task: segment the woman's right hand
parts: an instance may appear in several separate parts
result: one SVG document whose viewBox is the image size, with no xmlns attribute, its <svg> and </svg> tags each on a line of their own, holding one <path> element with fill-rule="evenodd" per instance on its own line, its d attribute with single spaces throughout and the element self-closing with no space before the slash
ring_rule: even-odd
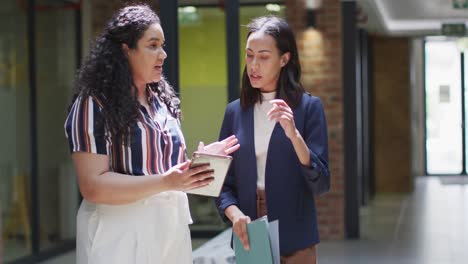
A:
<svg viewBox="0 0 468 264">
<path fill-rule="evenodd" d="M 249 240 L 248 237 L 247 224 L 251 222 L 251 221 L 250 217 L 245 215 L 241 212 L 237 214 L 233 217 L 232 221 L 233 225 L 233 231 L 238 237 L 243 245 L 245 250 L 250 250 Z"/>
<path fill-rule="evenodd" d="M 214 170 L 210 168 L 209 164 L 198 166 L 194 168 L 190 168 L 191 161 L 189 160 L 174 166 L 164 173 L 164 177 L 168 185 L 169 189 L 173 190 L 186 191 L 199 188 L 206 186 L 214 180 L 213 173 L 214 175 Z"/>
</svg>

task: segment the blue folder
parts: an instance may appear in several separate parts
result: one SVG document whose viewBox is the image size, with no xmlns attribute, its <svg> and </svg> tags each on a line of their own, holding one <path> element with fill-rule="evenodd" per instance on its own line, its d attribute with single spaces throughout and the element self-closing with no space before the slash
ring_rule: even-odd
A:
<svg viewBox="0 0 468 264">
<path fill-rule="evenodd" d="M 248 224 L 247 225 L 247 229 L 250 247 L 250 250 L 245 250 L 238 236 L 234 233 L 234 239 L 233 237 L 235 255 L 237 264 L 256 264 L 260 263 L 265 264 L 274 264 L 279 263 L 278 222 L 276 221 L 269 224 L 266 217 L 262 217 Z"/>
</svg>

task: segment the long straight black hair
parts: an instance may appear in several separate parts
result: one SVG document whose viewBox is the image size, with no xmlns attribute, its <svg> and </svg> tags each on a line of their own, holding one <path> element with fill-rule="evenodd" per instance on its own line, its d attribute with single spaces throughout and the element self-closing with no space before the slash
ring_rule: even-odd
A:
<svg viewBox="0 0 468 264">
<path fill-rule="evenodd" d="M 253 19 L 247 26 L 248 30 L 247 38 L 253 33 L 258 32 L 262 32 L 272 37 L 275 41 L 276 45 L 280 52 L 280 56 L 288 52 L 290 53 L 290 58 L 287 64 L 281 68 L 276 90 L 276 98 L 284 100 L 291 108 L 295 108 L 300 102 L 302 95 L 305 91 L 300 81 L 301 75 L 301 69 L 295 37 L 287 22 L 282 19 L 275 16 L 264 16 Z M 240 101 L 241 105 L 244 110 L 254 105 L 262 99 L 260 90 L 253 88 L 250 82 L 246 66 L 245 65 L 243 73 Z"/>
</svg>

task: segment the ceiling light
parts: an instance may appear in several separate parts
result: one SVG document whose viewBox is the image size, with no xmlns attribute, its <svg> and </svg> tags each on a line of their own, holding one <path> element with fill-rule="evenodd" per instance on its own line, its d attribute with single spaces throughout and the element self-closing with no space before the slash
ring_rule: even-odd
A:
<svg viewBox="0 0 468 264">
<path fill-rule="evenodd" d="M 195 13 L 197 12 L 197 8 L 193 6 L 185 6 L 187 7 L 183 7 L 179 8 L 180 11 L 184 13 Z"/>
<path fill-rule="evenodd" d="M 306 9 L 311 10 L 319 9 L 320 8 L 322 4 L 322 0 L 307 0 L 305 1 Z"/>
<path fill-rule="evenodd" d="M 454 9 L 468 9 L 468 0 L 452 0 L 452 5 Z"/>
<path fill-rule="evenodd" d="M 268 11 L 275 12 L 280 12 L 281 8 L 280 5 L 276 4 L 268 4 L 265 6 Z"/>
<path fill-rule="evenodd" d="M 468 37 L 465 37 L 457 39 L 456 43 L 457 45 L 457 47 L 460 52 L 468 52 Z"/>
<path fill-rule="evenodd" d="M 306 0 L 305 3 L 306 10 L 307 14 L 307 20 L 306 25 L 309 27 L 314 27 L 316 23 L 315 13 L 317 9 L 319 9 L 322 5 L 322 0 Z"/>
</svg>

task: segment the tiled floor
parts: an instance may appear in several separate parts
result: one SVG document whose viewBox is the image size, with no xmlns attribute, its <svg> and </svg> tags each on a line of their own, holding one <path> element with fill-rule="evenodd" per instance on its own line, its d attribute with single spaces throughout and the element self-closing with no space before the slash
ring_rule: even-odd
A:
<svg viewBox="0 0 468 264">
<path fill-rule="evenodd" d="M 319 262 L 335 264 L 341 263 L 352 264 L 365 264 L 369 263 L 388 264 L 392 263 L 407 264 L 468 264 L 468 185 L 466 181 L 456 185 L 457 180 L 441 182 L 438 177 L 425 177 L 416 179 L 414 193 L 410 195 L 380 195 L 373 200 L 371 205 L 361 210 L 361 239 L 357 240 L 337 241 L 324 241 L 318 246 Z M 44 264 L 63 264 L 74 263 L 74 251 L 65 255 L 43 263 Z"/>
<path fill-rule="evenodd" d="M 436 177 L 426 177 L 416 179 L 414 193 L 406 196 L 384 195 L 378 196 L 368 208 L 363 208 L 361 214 L 362 235 L 361 240 L 337 242 L 324 242 L 319 245 L 320 263 L 374 263 L 385 264 L 389 263 L 412 264 L 464 264 L 468 263 L 468 185 L 453 184 L 445 185 Z"/>
<path fill-rule="evenodd" d="M 4 242 L 3 247 L 4 245 L 3 252 L 4 252 L 2 256 L 3 256 L 5 262 L 8 262 L 17 258 L 30 255 L 31 250 L 29 250 L 26 246 L 26 242 L 24 241 L 19 242 L 14 240 L 12 242 L 11 240 L 7 243 Z"/>
</svg>

